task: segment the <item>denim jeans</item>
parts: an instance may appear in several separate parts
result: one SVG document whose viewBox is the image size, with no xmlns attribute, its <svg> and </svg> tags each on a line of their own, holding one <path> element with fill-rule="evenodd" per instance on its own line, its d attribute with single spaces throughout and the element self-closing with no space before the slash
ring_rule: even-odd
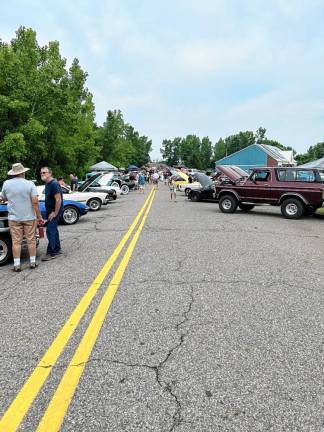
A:
<svg viewBox="0 0 324 432">
<path fill-rule="evenodd" d="M 57 217 L 53 219 L 47 223 L 46 232 L 48 241 L 47 254 L 48 255 L 53 255 L 57 254 L 60 250 L 61 248 L 58 229 L 58 224 L 60 217 L 61 216 L 57 216 Z"/>
</svg>

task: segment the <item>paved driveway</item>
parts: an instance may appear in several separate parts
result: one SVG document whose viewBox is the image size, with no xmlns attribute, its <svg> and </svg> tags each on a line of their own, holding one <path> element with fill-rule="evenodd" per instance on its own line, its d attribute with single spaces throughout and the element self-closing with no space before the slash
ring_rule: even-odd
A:
<svg viewBox="0 0 324 432">
<path fill-rule="evenodd" d="M 82 372 L 67 412 L 59 403 L 55 411 L 63 414 L 61 431 L 198 431 L 324 431 L 323 339 L 324 283 L 323 219 L 314 217 L 291 222 L 282 218 L 278 209 L 261 207 L 248 214 L 225 215 L 219 212 L 217 203 L 192 203 L 179 196 L 177 204 L 169 202 L 168 188 L 160 184 L 132 256 L 125 259 L 126 269 L 89 358 L 82 366 Z M 33 371 L 48 370 L 48 376 L 19 427 L 21 431 L 35 431 L 65 372 L 79 368 L 81 363 L 67 367 L 86 330 L 107 287 L 111 281 L 123 254 L 119 258 L 98 289 L 93 301 L 55 363 L 39 365 L 40 360 L 129 227 L 148 194 L 144 197 L 135 192 L 110 204 L 105 209 L 82 218 L 76 226 L 60 228 L 65 255 L 52 262 L 42 263 L 36 271 L 25 270 L 20 274 L 11 273 L 9 267 L 0 268 L 0 311 L 0 412 L 4 413 Z M 10 432 L 0 424 L 0 431 Z M 45 241 L 39 251 L 45 252 Z"/>
</svg>

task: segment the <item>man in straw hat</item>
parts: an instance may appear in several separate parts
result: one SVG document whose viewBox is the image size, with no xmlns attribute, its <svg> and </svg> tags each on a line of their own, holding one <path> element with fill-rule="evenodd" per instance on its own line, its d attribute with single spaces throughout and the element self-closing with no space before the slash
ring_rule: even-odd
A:
<svg viewBox="0 0 324 432">
<path fill-rule="evenodd" d="M 8 202 L 8 217 L 9 225 L 12 241 L 12 245 L 14 261 L 14 266 L 13 270 L 16 272 L 21 272 L 20 259 L 22 242 L 24 237 L 26 238 L 30 259 L 30 268 L 35 269 L 37 265 L 36 262 L 36 238 L 35 236 L 37 224 L 36 218 L 41 223 L 43 223 L 39 207 L 38 196 L 37 190 L 33 182 L 25 179 L 25 173 L 30 169 L 25 167 L 20 163 L 12 164 L 12 169 L 7 173 L 11 178 L 5 181 L 1 192 L 2 200 Z"/>
</svg>

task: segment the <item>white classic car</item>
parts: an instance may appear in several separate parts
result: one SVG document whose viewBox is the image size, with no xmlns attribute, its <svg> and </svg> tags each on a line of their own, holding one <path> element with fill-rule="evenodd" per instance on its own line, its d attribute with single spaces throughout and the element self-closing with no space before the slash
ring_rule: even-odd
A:
<svg viewBox="0 0 324 432">
<path fill-rule="evenodd" d="M 102 205 L 107 205 L 109 201 L 109 195 L 104 192 L 87 192 L 71 191 L 67 186 L 61 186 L 63 194 L 63 199 L 66 199 L 82 203 L 88 206 L 91 211 L 99 211 Z M 37 186 L 37 190 L 39 195 L 39 200 L 45 200 L 45 186 Z"/>
</svg>

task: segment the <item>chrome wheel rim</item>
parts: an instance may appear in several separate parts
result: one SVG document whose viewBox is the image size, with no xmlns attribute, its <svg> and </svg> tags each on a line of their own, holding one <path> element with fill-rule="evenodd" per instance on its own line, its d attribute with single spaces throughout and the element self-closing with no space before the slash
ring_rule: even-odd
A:
<svg viewBox="0 0 324 432">
<path fill-rule="evenodd" d="M 65 222 L 69 224 L 72 224 L 76 222 L 77 218 L 77 212 L 76 210 L 72 208 L 67 208 L 69 209 L 64 210 L 63 217 Z"/>
<path fill-rule="evenodd" d="M 4 261 L 8 255 L 8 248 L 6 243 L 2 240 L 0 240 L 0 262 Z"/>
<path fill-rule="evenodd" d="M 292 203 L 291 203 L 286 206 L 286 211 L 289 216 L 293 216 L 297 214 L 298 212 L 298 208 L 296 204 Z"/>
<path fill-rule="evenodd" d="M 90 202 L 90 206 L 91 210 L 98 210 L 100 206 L 100 205 L 99 201 L 95 200 L 91 200 Z"/>
<path fill-rule="evenodd" d="M 232 204 L 231 200 L 227 199 L 225 199 L 222 203 L 223 208 L 226 210 L 230 210 L 232 206 Z"/>
</svg>

